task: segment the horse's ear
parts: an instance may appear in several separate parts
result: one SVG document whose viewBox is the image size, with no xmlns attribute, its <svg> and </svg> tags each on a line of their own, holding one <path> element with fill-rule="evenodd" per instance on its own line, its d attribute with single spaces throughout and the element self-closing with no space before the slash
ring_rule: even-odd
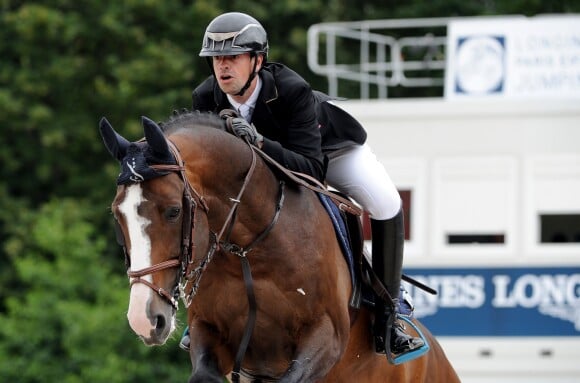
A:
<svg viewBox="0 0 580 383">
<path fill-rule="evenodd" d="M 157 123 L 146 117 L 142 115 L 142 123 L 144 130 L 144 134 L 150 148 L 161 158 L 173 158 L 171 153 L 167 142 L 162 130 Z"/>
<path fill-rule="evenodd" d="M 116 132 L 106 118 L 102 117 L 100 121 L 99 128 L 101 136 L 107 149 L 112 156 L 120 162 L 125 156 L 130 142 Z"/>
</svg>

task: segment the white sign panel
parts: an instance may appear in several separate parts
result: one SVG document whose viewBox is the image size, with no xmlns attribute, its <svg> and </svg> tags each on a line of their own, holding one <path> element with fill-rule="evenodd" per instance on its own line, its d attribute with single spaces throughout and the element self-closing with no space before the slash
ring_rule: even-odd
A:
<svg viewBox="0 0 580 383">
<path fill-rule="evenodd" d="M 580 15 L 527 18 L 493 18 L 451 21 L 448 27 L 447 62 L 445 84 L 445 98 L 452 99 L 495 98 L 501 97 L 522 99 L 531 98 L 580 98 Z"/>
</svg>

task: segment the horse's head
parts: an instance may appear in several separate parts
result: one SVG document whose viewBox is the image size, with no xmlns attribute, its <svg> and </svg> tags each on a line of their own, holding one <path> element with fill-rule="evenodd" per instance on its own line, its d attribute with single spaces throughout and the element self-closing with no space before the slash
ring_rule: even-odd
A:
<svg viewBox="0 0 580 383">
<path fill-rule="evenodd" d="M 191 240 L 183 241 L 193 235 L 191 228 L 194 221 L 199 219 L 194 213 L 197 202 L 189 192 L 177 151 L 173 149 L 158 125 L 144 117 L 142 121 L 146 139 L 136 142 L 130 142 L 118 134 L 104 117 L 100 123 L 101 135 L 110 154 L 121 163 L 121 172 L 117 180 L 117 192 L 111 207 L 117 224 L 118 234 L 125 251 L 131 288 L 128 318 L 131 327 L 147 345 L 163 344 L 175 328 L 175 315 L 179 293 L 179 281 L 183 267 L 189 261 Z"/>
</svg>

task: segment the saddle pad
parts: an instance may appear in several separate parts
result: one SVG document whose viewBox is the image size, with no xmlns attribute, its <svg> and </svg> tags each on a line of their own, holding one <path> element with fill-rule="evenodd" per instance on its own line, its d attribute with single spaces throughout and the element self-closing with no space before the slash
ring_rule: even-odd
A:
<svg viewBox="0 0 580 383">
<path fill-rule="evenodd" d="M 342 250 L 350 272 L 352 285 L 355 287 L 357 282 L 355 278 L 354 259 L 350 244 L 348 232 L 342 214 L 330 197 L 321 193 L 317 193 L 318 196 L 329 215 L 334 227 L 336 235 Z"/>
<path fill-rule="evenodd" d="M 326 209 L 333 224 L 337 238 L 350 271 L 351 281 L 354 287 L 358 282 L 356 278 L 354 256 L 350 244 L 348 231 L 345 223 L 345 219 L 339 209 L 329 196 L 317 192 L 317 194 L 322 204 Z M 399 296 L 399 313 L 410 318 L 413 316 L 414 306 L 411 297 L 407 291 L 401 285 Z M 374 295 L 370 289 L 364 287 L 363 292 L 363 300 L 374 306 Z"/>
</svg>

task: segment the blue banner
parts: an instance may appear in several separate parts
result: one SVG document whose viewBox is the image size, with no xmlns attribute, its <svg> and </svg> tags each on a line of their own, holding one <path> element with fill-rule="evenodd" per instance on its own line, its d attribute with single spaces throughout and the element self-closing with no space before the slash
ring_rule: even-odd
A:
<svg viewBox="0 0 580 383">
<path fill-rule="evenodd" d="M 429 328 L 431 332 L 438 336 L 580 336 L 580 267 L 562 267 L 558 268 L 452 268 L 438 269 L 406 268 L 404 273 L 437 290 L 438 294 L 433 296 L 409 284 L 405 284 L 414 304 L 416 317 Z"/>
</svg>

